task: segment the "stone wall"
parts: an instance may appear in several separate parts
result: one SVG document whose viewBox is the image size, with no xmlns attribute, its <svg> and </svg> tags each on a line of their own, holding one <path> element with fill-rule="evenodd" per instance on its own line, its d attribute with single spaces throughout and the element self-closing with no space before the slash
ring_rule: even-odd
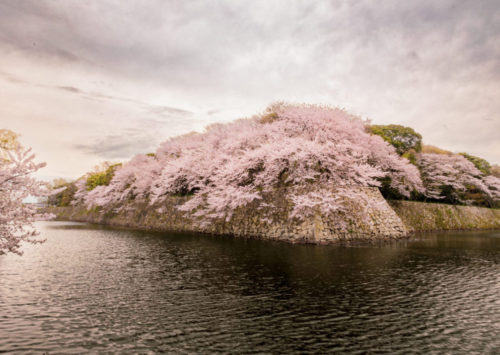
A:
<svg viewBox="0 0 500 355">
<path fill-rule="evenodd" d="M 322 244 L 342 241 L 386 239 L 402 238 L 408 235 L 408 230 L 380 193 L 378 188 L 370 188 L 352 187 L 353 191 L 361 197 L 359 200 L 350 200 L 346 202 L 348 208 L 343 212 L 337 212 L 325 217 L 317 211 L 311 211 L 311 217 L 304 220 L 289 218 L 293 205 L 287 197 L 287 192 L 285 188 L 266 195 L 262 201 L 256 201 L 244 207 L 237 209 L 229 221 L 222 219 L 206 225 L 200 225 L 197 220 L 188 214 L 177 210 L 175 206 L 185 201 L 187 197 L 171 197 L 160 206 L 149 206 L 145 204 L 131 203 L 122 207 L 120 212 L 115 213 L 113 207 L 106 210 L 95 209 L 87 210 L 82 207 L 68 207 L 51 209 L 61 219 L 96 223 L 150 230 L 200 232 L 221 235 L 227 235 L 294 242 Z M 267 203 L 273 207 L 265 207 Z"/>
<path fill-rule="evenodd" d="M 433 203 L 428 203 L 408 201 L 389 201 L 389 203 L 404 223 L 408 230 L 416 232 L 423 231 L 446 230 L 496 229 L 500 229 L 500 209 L 494 209 L 471 206 L 461 206 Z"/>
<path fill-rule="evenodd" d="M 311 217 L 301 220 L 289 218 L 293 205 L 287 197 L 287 192 L 285 188 L 266 195 L 262 201 L 256 201 L 244 207 L 237 209 L 229 221 L 221 219 L 202 226 L 198 220 L 187 213 L 180 211 L 175 207 L 189 198 L 173 196 L 159 206 L 150 206 L 145 203 L 136 203 L 132 202 L 125 206 L 117 206 L 104 210 L 96 208 L 88 210 L 81 206 L 51 208 L 51 212 L 55 213 L 59 219 L 87 222 L 147 230 L 197 232 L 212 234 L 285 241 L 295 243 L 308 243 L 323 244 L 343 241 L 393 239 L 404 238 L 411 232 L 443 230 L 500 229 L 500 210 L 468 206 L 456 206 L 443 204 L 401 201 L 386 201 L 377 188 L 351 187 L 352 191 L 358 195 L 359 199 L 346 201 L 347 210 L 326 216 L 316 211 L 311 211 Z M 115 212 L 117 207 L 121 207 L 120 212 Z"/>
</svg>

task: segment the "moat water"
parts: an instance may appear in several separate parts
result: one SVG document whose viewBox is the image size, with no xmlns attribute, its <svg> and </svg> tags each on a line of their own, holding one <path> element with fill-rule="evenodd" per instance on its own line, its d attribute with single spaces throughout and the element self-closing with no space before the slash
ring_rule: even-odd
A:
<svg viewBox="0 0 500 355">
<path fill-rule="evenodd" d="M 195 235 L 139 232 L 66 222 L 44 222 L 39 225 L 46 244 L 24 247 L 24 256 L 8 255 L 0 256 L 0 352 L 39 353 L 212 353 L 324 353 L 328 352 L 351 353 L 381 352 L 398 353 L 500 353 L 500 232 L 469 232 L 425 234 L 403 241 L 372 245 L 348 246 L 324 246 L 298 245 Z"/>
</svg>

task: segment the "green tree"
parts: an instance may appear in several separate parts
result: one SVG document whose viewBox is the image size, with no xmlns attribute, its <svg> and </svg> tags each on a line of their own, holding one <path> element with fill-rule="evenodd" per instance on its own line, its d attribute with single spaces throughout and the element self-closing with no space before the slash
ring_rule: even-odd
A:
<svg viewBox="0 0 500 355">
<path fill-rule="evenodd" d="M 115 164 L 110 165 L 109 163 L 104 163 L 104 170 L 98 170 L 98 167 L 95 172 L 89 174 L 86 181 L 86 186 L 88 191 L 92 191 L 95 187 L 104 185 L 107 186 L 111 181 L 117 168 L 122 165 L 121 163 Z"/>
<path fill-rule="evenodd" d="M 63 179 L 55 179 L 52 183 L 51 189 L 54 190 L 62 188 L 65 189 L 60 192 L 49 196 L 47 201 L 49 205 L 58 206 L 62 207 L 70 205 L 77 190 L 77 188 L 74 182 L 69 182 Z"/>
<path fill-rule="evenodd" d="M 373 134 L 381 136 L 386 141 L 395 147 L 398 154 L 401 155 L 408 153 L 406 157 L 411 160 L 411 153 L 420 152 L 422 148 L 422 136 L 409 127 L 391 124 L 392 125 L 372 125 L 368 126 L 369 132 Z"/>
</svg>

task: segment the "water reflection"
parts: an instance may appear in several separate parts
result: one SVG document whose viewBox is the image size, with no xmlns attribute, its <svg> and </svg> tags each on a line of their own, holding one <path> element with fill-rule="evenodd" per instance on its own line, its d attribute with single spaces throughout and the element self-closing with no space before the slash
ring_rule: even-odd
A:
<svg viewBox="0 0 500 355">
<path fill-rule="evenodd" d="M 191 352 L 363 352 L 374 350 L 393 352 L 433 351 L 459 353 L 493 352 L 499 348 L 500 232 L 427 234 L 405 241 L 379 245 L 342 247 L 297 245 L 194 235 L 139 232 L 72 223 L 47 222 L 40 226 L 48 242 L 40 246 L 27 246 L 23 258 L 12 255 L 0 257 L 0 351 L 69 352 L 144 352 L 148 351 Z"/>
</svg>

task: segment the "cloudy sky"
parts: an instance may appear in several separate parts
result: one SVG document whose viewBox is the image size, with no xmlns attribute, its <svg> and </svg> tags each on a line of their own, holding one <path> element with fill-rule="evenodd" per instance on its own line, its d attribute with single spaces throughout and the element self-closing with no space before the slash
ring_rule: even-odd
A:
<svg viewBox="0 0 500 355">
<path fill-rule="evenodd" d="M 454 151 L 466 151 L 500 164 L 500 4 L 498 0 L 332 1 L 207 1 L 82 1 L 0 0 L 0 128 L 8 128 L 21 134 L 22 144 L 33 147 L 40 161 L 48 163 L 41 176 L 45 178 L 59 177 L 76 178 L 101 161 L 129 159 L 134 153 L 154 151 L 157 145 L 168 137 L 201 129 L 212 122 L 223 122 L 261 112 L 270 103 L 278 100 L 336 105 L 376 123 L 396 123 L 411 126 L 424 135 L 424 142 Z"/>
</svg>

